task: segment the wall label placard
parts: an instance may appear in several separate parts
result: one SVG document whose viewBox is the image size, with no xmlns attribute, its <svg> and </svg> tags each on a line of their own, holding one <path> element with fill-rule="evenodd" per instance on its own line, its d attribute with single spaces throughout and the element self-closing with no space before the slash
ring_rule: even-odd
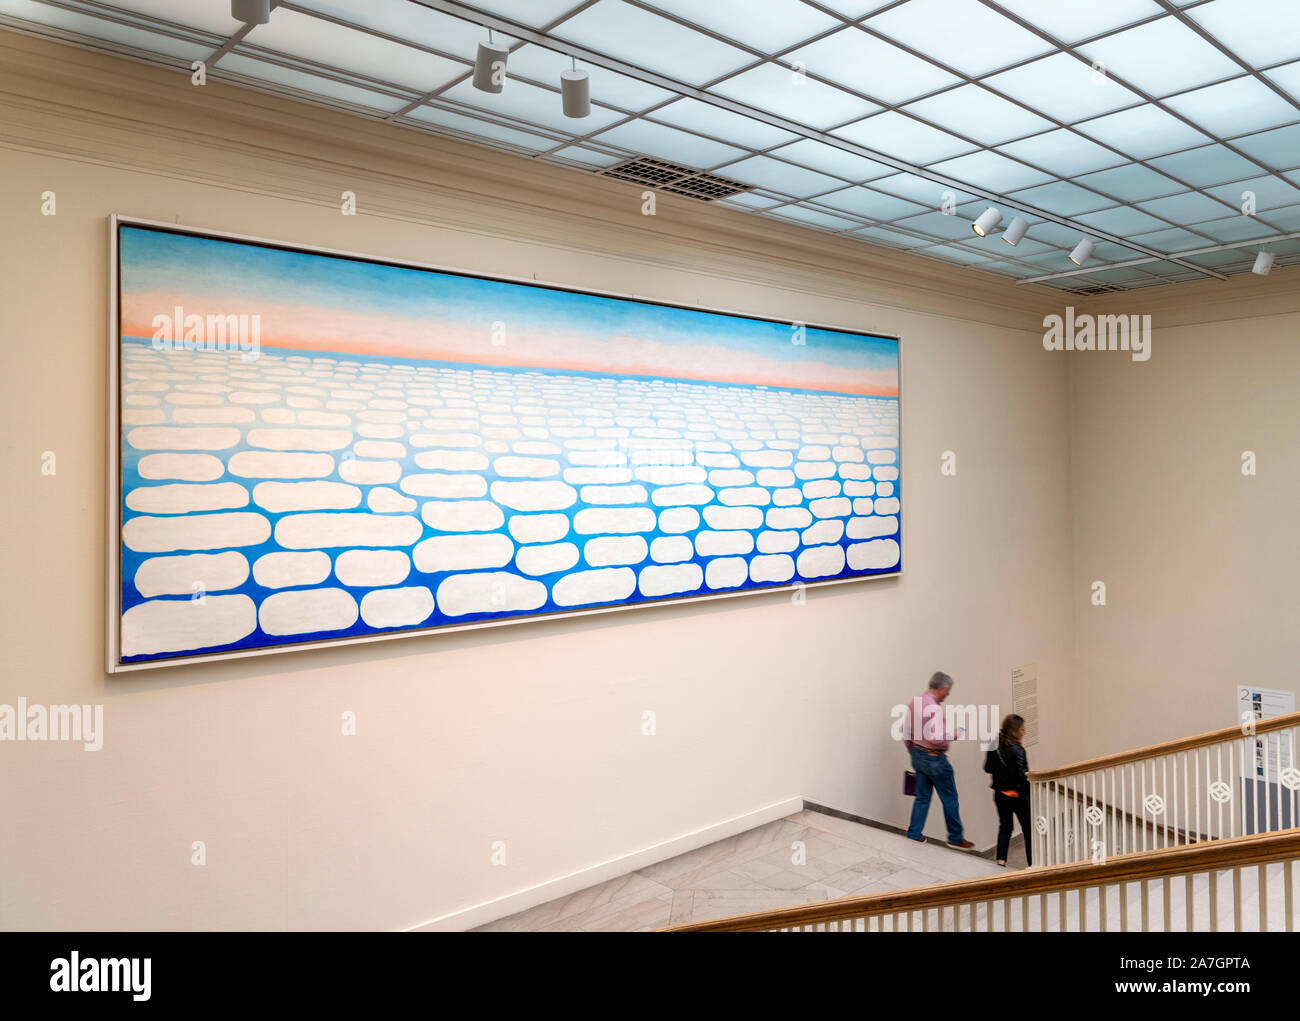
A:
<svg viewBox="0 0 1300 1021">
<path fill-rule="evenodd" d="M 1038 742 L 1039 719 L 1038 708 L 1037 664 L 1029 664 L 1012 670 L 1012 712 L 1022 717 L 1025 722 L 1025 733 L 1021 743 L 1027 748 L 1035 746 Z"/>
</svg>

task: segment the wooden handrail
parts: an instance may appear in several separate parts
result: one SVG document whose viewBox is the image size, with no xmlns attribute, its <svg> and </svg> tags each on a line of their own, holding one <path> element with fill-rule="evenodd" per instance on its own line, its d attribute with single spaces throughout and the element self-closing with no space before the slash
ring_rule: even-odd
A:
<svg viewBox="0 0 1300 1021">
<path fill-rule="evenodd" d="M 847 920 L 902 911 L 915 911 L 1070 890 L 1300 858 L 1300 827 L 1287 830 L 1224 839 L 1209 842 L 1115 856 L 1100 864 L 1083 862 L 1028 869 L 1005 875 L 939 883 L 863 896 L 840 899 L 663 928 L 661 932 L 760 931 Z"/>
<path fill-rule="evenodd" d="M 1053 769 L 1028 772 L 1029 781 L 1042 781 L 1126 764 L 1157 756 L 1171 754 L 1207 746 L 1234 739 L 1243 739 L 1264 733 L 1300 725 L 1300 711 L 1257 721 L 1254 726 L 1254 734 L 1243 734 L 1239 725 L 1219 730 L 1075 763 Z"/>
</svg>

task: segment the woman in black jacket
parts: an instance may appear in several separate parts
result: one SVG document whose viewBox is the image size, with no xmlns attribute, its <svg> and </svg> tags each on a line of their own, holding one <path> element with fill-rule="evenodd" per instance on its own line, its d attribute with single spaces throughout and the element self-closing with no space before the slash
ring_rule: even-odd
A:
<svg viewBox="0 0 1300 1021">
<path fill-rule="evenodd" d="M 1027 865 L 1032 865 L 1032 839 L 1030 835 L 1030 789 L 1027 777 L 1028 768 L 1026 751 L 1021 743 L 1024 732 L 1024 719 L 1012 713 L 1003 720 L 996 748 L 986 752 L 985 771 L 992 775 L 991 784 L 999 817 L 999 829 L 997 845 L 997 865 L 1005 867 L 1014 819 L 1018 819 L 1024 840 Z"/>
</svg>

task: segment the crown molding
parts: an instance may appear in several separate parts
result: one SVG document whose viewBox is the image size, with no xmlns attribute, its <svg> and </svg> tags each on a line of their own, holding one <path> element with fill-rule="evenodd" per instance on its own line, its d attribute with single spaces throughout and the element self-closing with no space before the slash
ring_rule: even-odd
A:
<svg viewBox="0 0 1300 1021">
<path fill-rule="evenodd" d="M 664 194 L 656 196 L 656 216 L 641 215 L 641 186 L 212 79 L 203 87 L 192 85 L 187 72 L 5 29 L 0 32 L 0 62 L 7 70 L 0 87 L 0 146 L 336 208 L 342 189 L 355 191 L 360 212 L 513 241 L 525 241 L 711 277 L 821 295 L 854 303 L 1035 331 L 1041 317 L 1060 305 L 1060 292 L 1002 278 L 743 212 Z"/>
</svg>

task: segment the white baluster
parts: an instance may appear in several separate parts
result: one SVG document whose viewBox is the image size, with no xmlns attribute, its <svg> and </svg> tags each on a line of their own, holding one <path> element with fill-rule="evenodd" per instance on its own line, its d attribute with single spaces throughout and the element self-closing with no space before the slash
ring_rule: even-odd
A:
<svg viewBox="0 0 1300 1021">
<path fill-rule="evenodd" d="M 1297 907 L 1294 889 L 1293 872 L 1297 862 L 1293 860 L 1284 862 L 1282 866 L 1284 877 L 1283 910 L 1285 921 L 1285 931 L 1290 932 L 1294 931 L 1294 919 L 1297 913 Z"/>
<path fill-rule="evenodd" d="M 1258 889 L 1259 932 L 1268 931 L 1267 890 L 1267 864 L 1262 862 L 1256 865 Z"/>
</svg>

